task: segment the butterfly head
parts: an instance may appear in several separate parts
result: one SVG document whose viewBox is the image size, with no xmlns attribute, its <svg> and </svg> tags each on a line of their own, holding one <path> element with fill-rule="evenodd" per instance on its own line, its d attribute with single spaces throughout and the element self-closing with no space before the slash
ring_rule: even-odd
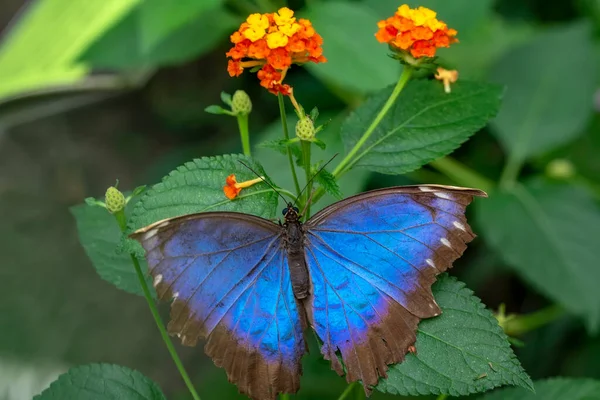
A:
<svg viewBox="0 0 600 400">
<path fill-rule="evenodd" d="M 293 206 L 293 204 L 289 203 L 288 204 L 282 211 L 282 213 L 285 218 L 285 220 L 289 222 L 298 220 L 300 216 L 300 212 L 298 207 Z"/>
</svg>

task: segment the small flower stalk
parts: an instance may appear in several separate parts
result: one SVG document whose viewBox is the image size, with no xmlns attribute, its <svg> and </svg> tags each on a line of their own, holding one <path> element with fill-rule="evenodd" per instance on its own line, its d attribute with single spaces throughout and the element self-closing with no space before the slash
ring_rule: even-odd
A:
<svg viewBox="0 0 600 400">
<path fill-rule="evenodd" d="M 447 70 L 441 67 L 437 67 L 437 73 L 434 75 L 435 79 L 439 80 L 443 82 L 444 88 L 445 93 L 451 93 L 451 84 L 456 82 L 458 79 L 458 75 L 459 75 L 457 70 Z"/>
<path fill-rule="evenodd" d="M 226 179 L 226 183 L 223 189 L 225 195 L 230 201 L 236 198 L 242 190 L 242 189 L 247 188 L 253 185 L 264 181 L 264 177 L 260 177 L 250 180 L 238 183 L 234 174 L 230 174 Z"/>
<path fill-rule="evenodd" d="M 241 75 L 247 68 L 259 70 L 257 75 L 262 86 L 275 95 L 280 94 L 288 96 L 292 95 L 292 88 L 283 82 L 288 70 L 292 64 L 300 65 L 308 62 L 321 63 L 326 61 L 322 47 L 323 39 L 315 30 L 308 19 L 296 19 L 292 10 L 284 6 L 275 13 L 251 14 L 238 30 L 231 35 L 230 39 L 234 46 L 225 54 L 229 58 L 227 70 L 232 77 Z"/>
<path fill-rule="evenodd" d="M 430 63 L 435 56 L 438 48 L 447 47 L 459 41 L 456 39 L 457 31 L 449 28 L 445 23 L 436 18 L 436 12 L 424 7 L 412 9 L 406 4 L 399 7 L 393 16 L 378 22 L 378 32 L 374 35 L 380 43 L 387 43 L 395 58 L 408 65 L 415 66 Z"/>
</svg>

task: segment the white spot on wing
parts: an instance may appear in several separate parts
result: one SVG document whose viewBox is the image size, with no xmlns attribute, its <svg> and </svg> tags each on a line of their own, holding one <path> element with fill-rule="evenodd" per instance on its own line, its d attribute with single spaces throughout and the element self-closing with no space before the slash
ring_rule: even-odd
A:
<svg viewBox="0 0 600 400">
<path fill-rule="evenodd" d="M 158 229 L 152 229 L 142 235 L 142 239 L 145 241 L 149 240 L 150 239 L 156 235 L 158 231 Z"/>
<path fill-rule="evenodd" d="M 463 231 L 467 231 L 466 230 L 465 226 L 461 223 L 457 221 L 454 221 L 453 224 L 455 227 Z"/>
<path fill-rule="evenodd" d="M 440 241 L 444 246 L 451 248 L 451 244 L 449 240 L 446 238 L 441 238 Z"/>
<path fill-rule="evenodd" d="M 448 200 L 451 200 L 451 196 L 445 192 L 438 191 L 440 192 L 434 192 L 434 195 L 437 197 Z"/>
<path fill-rule="evenodd" d="M 428 259 L 425 260 L 428 265 L 434 268 L 436 268 L 435 264 L 434 264 L 433 260 L 428 258 Z"/>
<path fill-rule="evenodd" d="M 173 295 L 173 299 L 176 300 L 179 296 L 179 292 L 175 292 Z"/>
<path fill-rule="evenodd" d="M 157 275 L 156 275 L 154 279 L 153 286 L 156 288 L 158 284 L 162 283 L 163 275 L 159 274 Z"/>
<path fill-rule="evenodd" d="M 418 186 L 419 190 L 423 192 L 435 192 L 436 190 L 436 188 L 429 187 L 425 186 Z"/>
</svg>

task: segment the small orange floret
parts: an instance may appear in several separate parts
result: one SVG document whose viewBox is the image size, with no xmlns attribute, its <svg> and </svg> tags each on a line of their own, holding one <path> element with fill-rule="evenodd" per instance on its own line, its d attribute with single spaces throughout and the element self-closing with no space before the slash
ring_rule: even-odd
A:
<svg viewBox="0 0 600 400">
<path fill-rule="evenodd" d="M 451 83 L 455 83 L 458 79 L 458 75 L 459 75 L 457 70 L 447 70 L 441 67 L 438 67 L 435 76 L 436 79 L 442 81 L 444 85 L 444 89 L 446 93 L 451 93 Z"/>
<path fill-rule="evenodd" d="M 281 83 L 292 64 L 302 64 L 308 62 L 321 63 L 326 61 L 322 50 L 323 38 L 316 33 L 310 21 L 306 19 L 295 19 L 293 11 L 283 6 L 277 13 L 251 14 L 230 37 L 231 41 L 234 45 L 225 55 L 230 58 L 228 65 L 228 71 L 231 76 L 239 76 L 245 68 L 254 67 L 262 67 L 257 74 L 262 86 L 268 89 L 271 93 L 288 95 L 292 93 L 291 86 Z"/>
<path fill-rule="evenodd" d="M 228 199 L 232 200 L 238 196 L 242 189 L 249 187 L 264 180 L 264 178 L 260 177 L 255 179 L 238 183 L 234 174 L 230 174 L 226 179 L 226 184 L 223 189 L 225 195 Z"/>
<path fill-rule="evenodd" d="M 378 30 L 375 36 L 378 41 L 382 43 L 388 43 L 391 47 L 400 51 L 410 52 L 411 55 L 416 58 L 425 57 L 434 57 L 438 48 L 443 47 L 448 47 L 453 43 L 459 41 L 455 38 L 457 31 L 453 29 L 449 29 L 445 23 L 437 19 L 434 11 L 424 7 L 419 7 L 415 9 L 411 9 L 407 4 L 401 5 L 393 16 L 384 20 L 377 22 Z"/>
</svg>

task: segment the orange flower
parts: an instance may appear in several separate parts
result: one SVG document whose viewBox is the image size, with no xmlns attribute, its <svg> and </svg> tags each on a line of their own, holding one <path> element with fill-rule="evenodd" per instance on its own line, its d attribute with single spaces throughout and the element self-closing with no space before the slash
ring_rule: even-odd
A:
<svg viewBox="0 0 600 400">
<path fill-rule="evenodd" d="M 225 55 L 230 58 L 227 69 L 230 76 L 238 76 L 247 68 L 261 67 L 257 75 L 261 85 L 274 94 L 292 95 L 291 86 L 281 83 L 292 64 L 302 64 L 308 62 L 320 63 L 326 61 L 322 50 L 323 38 L 316 33 L 310 21 L 306 19 L 295 19 L 293 11 L 284 6 L 275 13 L 257 14 L 250 15 L 245 22 L 241 24 L 239 29 L 230 36 L 230 40 L 234 45 Z"/>
<path fill-rule="evenodd" d="M 228 199 L 233 200 L 240 193 L 243 188 L 246 188 L 263 181 L 264 180 L 263 176 L 252 180 L 246 181 L 239 183 L 237 183 L 235 175 L 231 173 L 226 179 L 226 184 L 223 188 L 224 194 Z"/>
<path fill-rule="evenodd" d="M 407 4 L 400 6 L 393 16 L 384 20 L 378 22 L 379 29 L 375 35 L 376 39 L 382 43 L 388 43 L 392 49 L 401 52 L 410 52 L 413 58 L 428 57 L 434 57 L 438 48 L 443 47 L 448 47 L 459 40 L 455 38 L 457 31 L 453 29 L 449 29 L 445 23 L 436 19 L 436 13 L 428 8 L 422 7 L 411 9 Z"/>
</svg>

